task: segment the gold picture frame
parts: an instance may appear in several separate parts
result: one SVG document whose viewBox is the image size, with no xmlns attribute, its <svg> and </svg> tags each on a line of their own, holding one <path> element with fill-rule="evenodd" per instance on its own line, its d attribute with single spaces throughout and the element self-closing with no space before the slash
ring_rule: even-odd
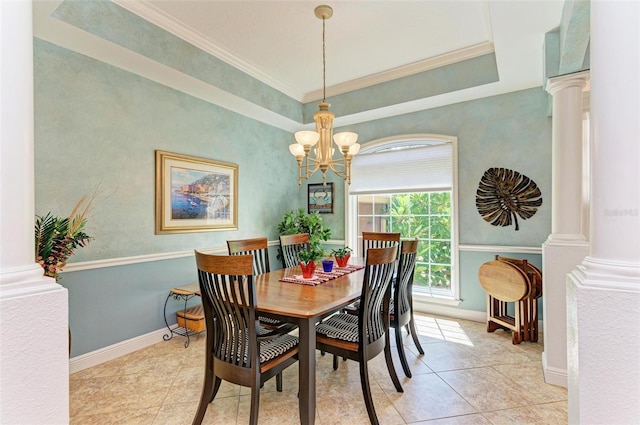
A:
<svg viewBox="0 0 640 425">
<path fill-rule="evenodd" d="M 238 195 L 238 165 L 204 158 L 156 150 L 155 155 L 156 186 L 155 199 L 155 234 L 187 233 L 211 231 L 237 230 L 238 216 L 237 211 Z"/>
</svg>

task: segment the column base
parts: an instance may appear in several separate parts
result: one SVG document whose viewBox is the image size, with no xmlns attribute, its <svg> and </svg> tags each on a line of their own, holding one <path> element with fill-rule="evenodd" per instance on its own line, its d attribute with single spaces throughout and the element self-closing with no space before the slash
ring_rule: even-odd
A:
<svg viewBox="0 0 640 425">
<path fill-rule="evenodd" d="M 638 265 L 616 263 L 587 257 L 579 268 L 567 276 L 568 377 L 569 401 L 569 423 L 605 423 L 626 424 L 636 423 L 640 417 L 640 405 L 628 401 L 640 399 L 640 369 L 637 362 L 640 357 L 640 340 L 637 335 L 640 324 L 640 278 Z"/>
</svg>

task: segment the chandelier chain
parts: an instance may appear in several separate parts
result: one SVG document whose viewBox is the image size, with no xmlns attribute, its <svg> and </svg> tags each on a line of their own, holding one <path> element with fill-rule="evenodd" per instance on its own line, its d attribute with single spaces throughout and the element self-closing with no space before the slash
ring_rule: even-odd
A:
<svg viewBox="0 0 640 425">
<path fill-rule="evenodd" d="M 326 53 L 325 30 L 325 26 L 326 18 L 322 17 L 323 27 L 322 39 L 323 47 L 323 98 L 323 102 L 326 102 Z"/>
</svg>

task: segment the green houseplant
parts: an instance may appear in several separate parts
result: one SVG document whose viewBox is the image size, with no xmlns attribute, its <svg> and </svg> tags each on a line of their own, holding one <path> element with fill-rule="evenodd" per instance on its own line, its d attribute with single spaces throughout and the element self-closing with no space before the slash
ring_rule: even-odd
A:
<svg viewBox="0 0 640 425">
<path fill-rule="evenodd" d="M 324 257 L 324 250 L 320 248 L 309 247 L 309 249 L 301 250 L 298 254 L 299 263 L 302 271 L 303 278 L 310 278 L 313 276 L 316 266 L 316 262 Z"/>
<path fill-rule="evenodd" d="M 351 254 L 352 250 L 350 247 L 346 246 L 345 247 L 337 249 L 332 249 L 331 253 L 335 258 L 338 265 L 338 267 L 344 267 L 346 266 Z"/>
<path fill-rule="evenodd" d="M 63 269 L 68 259 L 78 247 L 83 247 L 94 238 L 83 232 L 87 221 L 87 216 L 93 201 L 93 196 L 84 195 L 77 203 L 68 217 L 58 217 L 49 212 L 41 216 L 36 215 L 35 224 L 35 260 L 43 267 L 45 276 L 54 277 L 56 281 L 60 280 L 59 272 Z"/>
<path fill-rule="evenodd" d="M 280 235 L 285 235 L 303 233 L 309 233 L 309 240 L 310 250 L 315 251 L 317 256 L 319 252 L 324 253 L 324 249 L 321 242 L 328 240 L 331 236 L 331 229 L 325 225 L 321 216 L 318 212 L 307 214 L 303 208 L 289 211 L 285 213 L 282 221 L 278 224 L 277 229 Z M 278 259 L 282 259 L 282 254 L 279 250 L 278 255 Z M 314 258 L 314 262 L 323 256 L 321 253 L 318 258 Z"/>
</svg>

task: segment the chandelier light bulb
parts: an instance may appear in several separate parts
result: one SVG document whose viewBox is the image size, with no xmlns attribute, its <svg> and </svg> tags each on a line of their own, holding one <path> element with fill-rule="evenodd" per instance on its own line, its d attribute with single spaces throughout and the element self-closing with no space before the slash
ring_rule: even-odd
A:
<svg viewBox="0 0 640 425">
<path fill-rule="evenodd" d="M 289 145 L 289 150 L 291 154 L 295 157 L 302 156 L 304 156 L 304 147 L 298 143 L 294 143 Z"/>
<path fill-rule="evenodd" d="M 335 143 L 341 148 L 344 146 L 352 146 L 357 141 L 358 137 L 357 133 L 349 132 L 340 132 L 333 136 Z"/>
<path fill-rule="evenodd" d="M 299 131 L 295 133 L 295 138 L 298 144 L 302 146 L 314 146 L 318 141 L 320 136 L 318 132 L 312 131 Z"/>
<path fill-rule="evenodd" d="M 357 154 L 359 152 L 361 145 L 357 143 L 355 143 L 349 147 L 348 155 L 353 156 Z"/>
</svg>

